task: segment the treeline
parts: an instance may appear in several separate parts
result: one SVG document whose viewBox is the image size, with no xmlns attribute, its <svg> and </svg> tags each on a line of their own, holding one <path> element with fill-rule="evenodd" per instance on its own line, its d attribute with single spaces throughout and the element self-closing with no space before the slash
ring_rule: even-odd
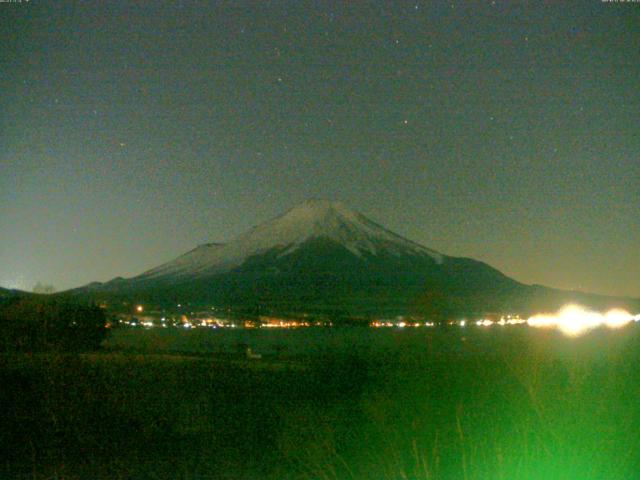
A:
<svg viewBox="0 0 640 480">
<path fill-rule="evenodd" d="M 0 302 L 0 349 L 5 352 L 18 351 L 24 352 L 59 351 L 89 351 L 98 349 L 101 343 L 105 338 L 108 331 L 105 312 L 97 306 L 76 304 L 60 301 L 38 298 L 12 298 Z"/>
</svg>

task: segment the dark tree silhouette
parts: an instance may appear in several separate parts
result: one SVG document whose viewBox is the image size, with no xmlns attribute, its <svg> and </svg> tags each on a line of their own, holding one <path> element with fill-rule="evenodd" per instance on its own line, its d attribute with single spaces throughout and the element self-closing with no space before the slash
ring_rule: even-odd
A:
<svg viewBox="0 0 640 480">
<path fill-rule="evenodd" d="M 49 350 L 72 351 L 87 351 L 96 350 L 107 335 L 106 319 L 104 311 L 96 306 L 82 305 L 37 299 L 18 298 L 6 301 L 0 305 L 0 348 L 6 351 L 45 351 Z"/>
</svg>

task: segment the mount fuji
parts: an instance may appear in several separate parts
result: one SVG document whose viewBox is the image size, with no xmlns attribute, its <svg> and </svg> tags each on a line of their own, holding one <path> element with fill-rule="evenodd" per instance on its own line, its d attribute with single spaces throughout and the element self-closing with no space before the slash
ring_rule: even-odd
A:
<svg viewBox="0 0 640 480">
<path fill-rule="evenodd" d="M 308 200 L 269 222 L 264 223 L 239 236 L 228 244 L 204 244 L 170 262 L 150 270 L 137 277 L 139 280 L 150 279 L 169 279 L 173 281 L 182 277 L 202 277 L 226 272 L 242 266 L 249 260 L 264 255 L 274 254 L 276 262 L 308 247 L 309 243 L 321 239 L 339 249 L 345 250 L 361 260 L 382 255 L 389 255 L 397 257 L 412 256 L 421 258 L 426 257 L 440 264 L 443 258 L 441 254 L 405 239 L 387 230 L 358 213 L 347 208 L 342 203 L 319 200 Z"/>
<path fill-rule="evenodd" d="M 172 260 L 129 279 L 117 278 L 105 283 L 95 283 L 63 293 L 67 295 L 79 295 L 95 300 L 125 300 L 169 305 L 188 302 L 193 305 L 217 305 L 239 310 L 278 313 L 302 312 L 347 315 L 418 314 L 444 318 L 452 315 L 491 312 L 508 312 L 558 306 L 570 299 L 589 304 L 611 304 L 611 298 L 525 285 L 510 278 L 486 264 L 472 259 L 448 256 L 399 236 L 339 202 L 310 199 L 278 217 L 255 227 L 225 244 L 213 243 L 204 244 Z"/>
</svg>

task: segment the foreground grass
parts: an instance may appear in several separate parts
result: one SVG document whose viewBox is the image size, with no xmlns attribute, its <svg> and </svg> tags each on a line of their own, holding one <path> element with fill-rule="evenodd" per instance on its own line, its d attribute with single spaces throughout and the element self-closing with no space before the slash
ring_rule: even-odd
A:
<svg viewBox="0 0 640 480">
<path fill-rule="evenodd" d="M 179 355 L 108 353 L 69 355 L 3 356 L 1 361 L 0 478 L 115 478 L 449 479 L 629 479 L 640 469 L 640 393 L 640 342 L 636 331 L 627 330 L 568 340 L 551 333 L 515 336 L 496 343 L 491 350 L 474 351 L 474 338 L 469 338 L 463 354 L 445 353 L 425 347 L 420 354 L 400 348 L 373 353 L 323 355 L 296 361 L 267 359 L 253 363 L 240 358 Z"/>
</svg>

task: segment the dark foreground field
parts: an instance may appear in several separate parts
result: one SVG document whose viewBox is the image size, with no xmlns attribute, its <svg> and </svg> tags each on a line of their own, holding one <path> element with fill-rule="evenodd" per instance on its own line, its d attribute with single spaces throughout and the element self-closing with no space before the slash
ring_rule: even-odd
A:
<svg viewBox="0 0 640 480">
<path fill-rule="evenodd" d="M 230 353 L 166 354 L 149 352 L 147 339 L 159 333 L 136 331 L 145 354 L 117 350 L 78 355 L 13 355 L 1 357 L 0 374 L 0 478 L 103 479 L 505 479 L 633 479 L 640 469 L 640 329 L 634 326 L 618 332 L 598 331 L 580 339 L 565 339 L 555 333 L 515 327 L 509 334 L 472 330 L 427 334 L 415 332 L 348 330 L 345 335 L 378 335 L 385 348 L 315 349 L 313 355 L 300 355 L 283 346 L 252 362 Z M 107 346 L 134 345 L 129 338 L 112 340 Z"/>
</svg>

